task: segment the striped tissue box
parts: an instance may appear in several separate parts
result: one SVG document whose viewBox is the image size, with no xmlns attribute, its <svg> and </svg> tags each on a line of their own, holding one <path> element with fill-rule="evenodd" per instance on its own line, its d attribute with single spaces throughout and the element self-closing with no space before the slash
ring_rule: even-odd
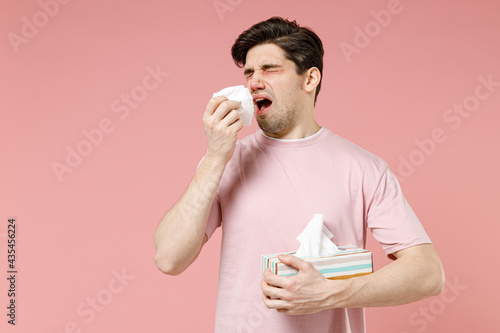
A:
<svg viewBox="0 0 500 333">
<path fill-rule="evenodd" d="M 315 268 L 323 274 L 327 279 L 346 279 L 369 274 L 373 272 L 372 255 L 370 251 L 350 245 L 338 246 L 339 252 L 329 256 L 311 257 L 302 257 L 301 259 L 311 262 Z M 262 255 L 262 272 L 270 267 L 272 273 L 282 276 L 293 276 L 299 272 L 294 268 L 286 265 L 280 262 L 277 257 L 280 254 L 295 254 L 295 252 L 288 252 L 269 255 Z"/>
</svg>

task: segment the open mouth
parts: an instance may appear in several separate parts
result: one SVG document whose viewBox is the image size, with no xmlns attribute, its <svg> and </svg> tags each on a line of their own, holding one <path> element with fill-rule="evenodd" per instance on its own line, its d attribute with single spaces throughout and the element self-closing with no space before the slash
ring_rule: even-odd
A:
<svg viewBox="0 0 500 333">
<path fill-rule="evenodd" d="M 254 100 L 257 106 L 257 110 L 260 112 L 262 112 L 269 108 L 271 106 L 272 102 L 272 101 L 266 98 L 259 98 Z"/>
</svg>

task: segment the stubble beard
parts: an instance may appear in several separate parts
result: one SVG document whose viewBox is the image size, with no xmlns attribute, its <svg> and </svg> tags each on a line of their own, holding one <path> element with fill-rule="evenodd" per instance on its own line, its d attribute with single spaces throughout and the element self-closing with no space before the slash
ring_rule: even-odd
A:
<svg viewBox="0 0 500 333">
<path fill-rule="evenodd" d="M 295 112 L 292 110 L 288 110 L 282 115 L 277 114 L 269 115 L 265 115 L 257 119 L 257 123 L 263 132 L 271 134 L 278 134 L 283 132 L 294 120 L 294 116 Z"/>
<path fill-rule="evenodd" d="M 278 134 L 282 133 L 286 130 L 289 131 L 295 127 L 298 122 L 300 122 L 300 115 L 299 111 L 300 107 L 292 96 L 293 92 L 287 96 L 287 100 L 291 102 L 286 105 L 282 108 L 278 101 L 273 102 L 272 108 L 273 109 L 270 114 L 265 114 L 256 118 L 258 125 L 263 132 L 270 134 Z"/>
</svg>

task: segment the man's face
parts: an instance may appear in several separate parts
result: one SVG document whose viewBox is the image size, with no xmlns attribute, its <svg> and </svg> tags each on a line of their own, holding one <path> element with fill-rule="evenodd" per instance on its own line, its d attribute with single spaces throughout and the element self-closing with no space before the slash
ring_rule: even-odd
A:
<svg viewBox="0 0 500 333">
<path fill-rule="evenodd" d="M 297 75 L 295 64 L 291 61 L 285 58 L 283 50 L 275 44 L 261 44 L 250 49 L 247 54 L 244 69 L 244 73 L 247 80 L 247 86 L 254 98 L 255 116 L 259 126 L 266 134 L 273 134 L 278 137 L 286 134 L 300 123 L 306 95 L 303 90 L 304 79 L 304 75 Z"/>
</svg>

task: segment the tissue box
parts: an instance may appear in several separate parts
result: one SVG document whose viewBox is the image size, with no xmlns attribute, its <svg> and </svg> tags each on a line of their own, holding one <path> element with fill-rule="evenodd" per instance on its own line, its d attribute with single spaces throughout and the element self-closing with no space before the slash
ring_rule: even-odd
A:
<svg viewBox="0 0 500 333">
<path fill-rule="evenodd" d="M 338 246 L 339 252 L 329 256 L 306 257 L 300 258 L 312 263 L 314 267 L 324 275 L 327 279 L 346 279 L 373 273 L 372 254 L 370 251 L 355 246 L 347 245 L 345 246 Z M 282 276 L 292 276 L 299 272 L 294 268 L 286 265 L 280 262 L 277 257 L 280 254 L 294 254 L 297 252 L 282 253 L 267 255 L 262 255 L 262 273 L 269 267 L 272 273 Z"/>
</svg>

